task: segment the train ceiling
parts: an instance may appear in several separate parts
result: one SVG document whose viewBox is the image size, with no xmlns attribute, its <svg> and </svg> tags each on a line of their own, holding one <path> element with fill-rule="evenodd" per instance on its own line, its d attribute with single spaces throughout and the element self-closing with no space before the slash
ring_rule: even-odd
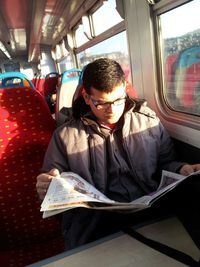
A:
<svg viewBox="0 0 200 267">
<path fill-rule="evenodd" d="M 64 35 L 78 22 L 83 14 L 97 3 L 103 0 L 0 0 L 0 45 L 2 44 L 6 51 L 10 54 L 11 58 L 23 57 L 30 61 L 37 62 L 40 54 L 41 46 L 55 46 L 56 43 L 61 40 Z M 3 61 L 8 57 L 0 50 L 0 61 Z"/>
</svg>

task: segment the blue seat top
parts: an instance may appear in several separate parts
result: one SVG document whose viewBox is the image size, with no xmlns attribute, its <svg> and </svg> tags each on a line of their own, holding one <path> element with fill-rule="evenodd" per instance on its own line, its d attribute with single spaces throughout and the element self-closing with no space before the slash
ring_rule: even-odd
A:
<svg viewBox="0 0 200 267">
<path fill-rule="evenodd" d="M 77 68 L 73 68 L 68 70 L 67 70 L 63 72 L 62 77 L 61 84 L 63 84 L 67 82 L 75 80 L 79 80 L 80 76 L 82 72 L 82 70 Z"/>
<path fill-rule="evenodd" d="M 33 84 L 28 78 L 26 75 L 20 72 L 6 72 L 4 73 L 0 73 L 0 88 L 17 87 L 27 87 L 27 86 L 33 89 L 35 89 L 34 85 Z"/>
</svg>

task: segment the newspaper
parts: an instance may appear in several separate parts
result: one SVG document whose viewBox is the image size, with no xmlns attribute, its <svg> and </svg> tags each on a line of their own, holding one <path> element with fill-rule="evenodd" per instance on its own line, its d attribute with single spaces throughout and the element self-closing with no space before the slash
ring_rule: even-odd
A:
<svg viewBox="0 0 200 267">
<path fill-rule="evenodd" d="M 135 211 L 150 207 L 152 203 L 162 196 L 175 187 L 190 176 L 200 174 L 200 170 L 188 176 L 182 176 L 182 175 L 166 171 L 163 170 L 160 184 L 157 190 L 148 195 L 145 195 L 131 202 L 127 203 L 118 202 L 108 198 L 94 187 L 78 175 L 74 173 L 70 172 L 64 172 L 52 179 L 49 187 L 45 197 L 41 205 L 41 212 L 43 212 L 43 218 L 44 218 L 69 210 L 77 207 L 81 207 L 93 209 L 116 210 L 125 210 L 129 212 L 135 212 Z"/>
</svg>

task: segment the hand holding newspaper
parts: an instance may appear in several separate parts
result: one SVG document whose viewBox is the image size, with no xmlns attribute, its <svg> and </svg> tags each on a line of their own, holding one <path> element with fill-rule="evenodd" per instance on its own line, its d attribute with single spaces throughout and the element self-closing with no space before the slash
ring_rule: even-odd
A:
<svg viewBox="0 0 200 267">
<path fill-rule="evenodd" d="M 81 207 L 94 209 L 115 210 L 126 210 L 130 212 L 134 212 L 138 210 L 150 207 L 152 203 L 166 193 L 171 190 L 184 180 L 193 175 L 200 174 L 200 171 L 194 173 L 188 176 L 184 176 L 174 173 L 166 171 L 163 171 L 161 181 L 159 186 L 157 190 L 148 195 L 145 195 L 131 202 L 127 203 L 123 203 L 112 200 L 107 197 L 86 181 L 78 175 L 74 173 L 70 172 L 64 172 L 59 176 L 53 178 L 51 182 L 45 197 L 41 205 L 41 210 L 39 210 L 43 212 L 43 218 L 45 218 L 77 207 Z"/>
</svg>

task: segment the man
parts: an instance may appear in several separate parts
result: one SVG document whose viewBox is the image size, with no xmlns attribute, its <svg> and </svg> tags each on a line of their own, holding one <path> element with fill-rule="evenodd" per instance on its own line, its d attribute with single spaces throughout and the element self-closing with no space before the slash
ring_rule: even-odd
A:
<svg viewBox="0 0 200 267">
<path fill-rule="evenodd" d="M 162 169 L 186 175 L 200 169 L 200 164 L 193 165 L 185 164 L 176 160 L 171 140 L 155 113 L 147 107 L 144 101 L 134 100 L 127 97 L 125 91 L 125 76 L 120 65 L 116 61 L 104 58 L 100 58 L 87 65 L 83 74 L 83 96 L 73 105 L 74 117 L 56 130 L 49 145 L 44 161 L 43 168 L 44 172 L 37 177 L 37 191 L 42 201 L 52 178 L 62 172 L 70 171 L 78 174 L 110 198 L 117 201 L 128 202 L 157 189 Z M 81 208 L 77 208 L 63 213 L 63 230 L 66 242 L 66 249 L 70 249 L 120 229 L 123 225 L 135 223 L 149 216 L 149 210 L 132 214 L 123 214 L 115 212 L 98 211 Z"/>
</svg>

